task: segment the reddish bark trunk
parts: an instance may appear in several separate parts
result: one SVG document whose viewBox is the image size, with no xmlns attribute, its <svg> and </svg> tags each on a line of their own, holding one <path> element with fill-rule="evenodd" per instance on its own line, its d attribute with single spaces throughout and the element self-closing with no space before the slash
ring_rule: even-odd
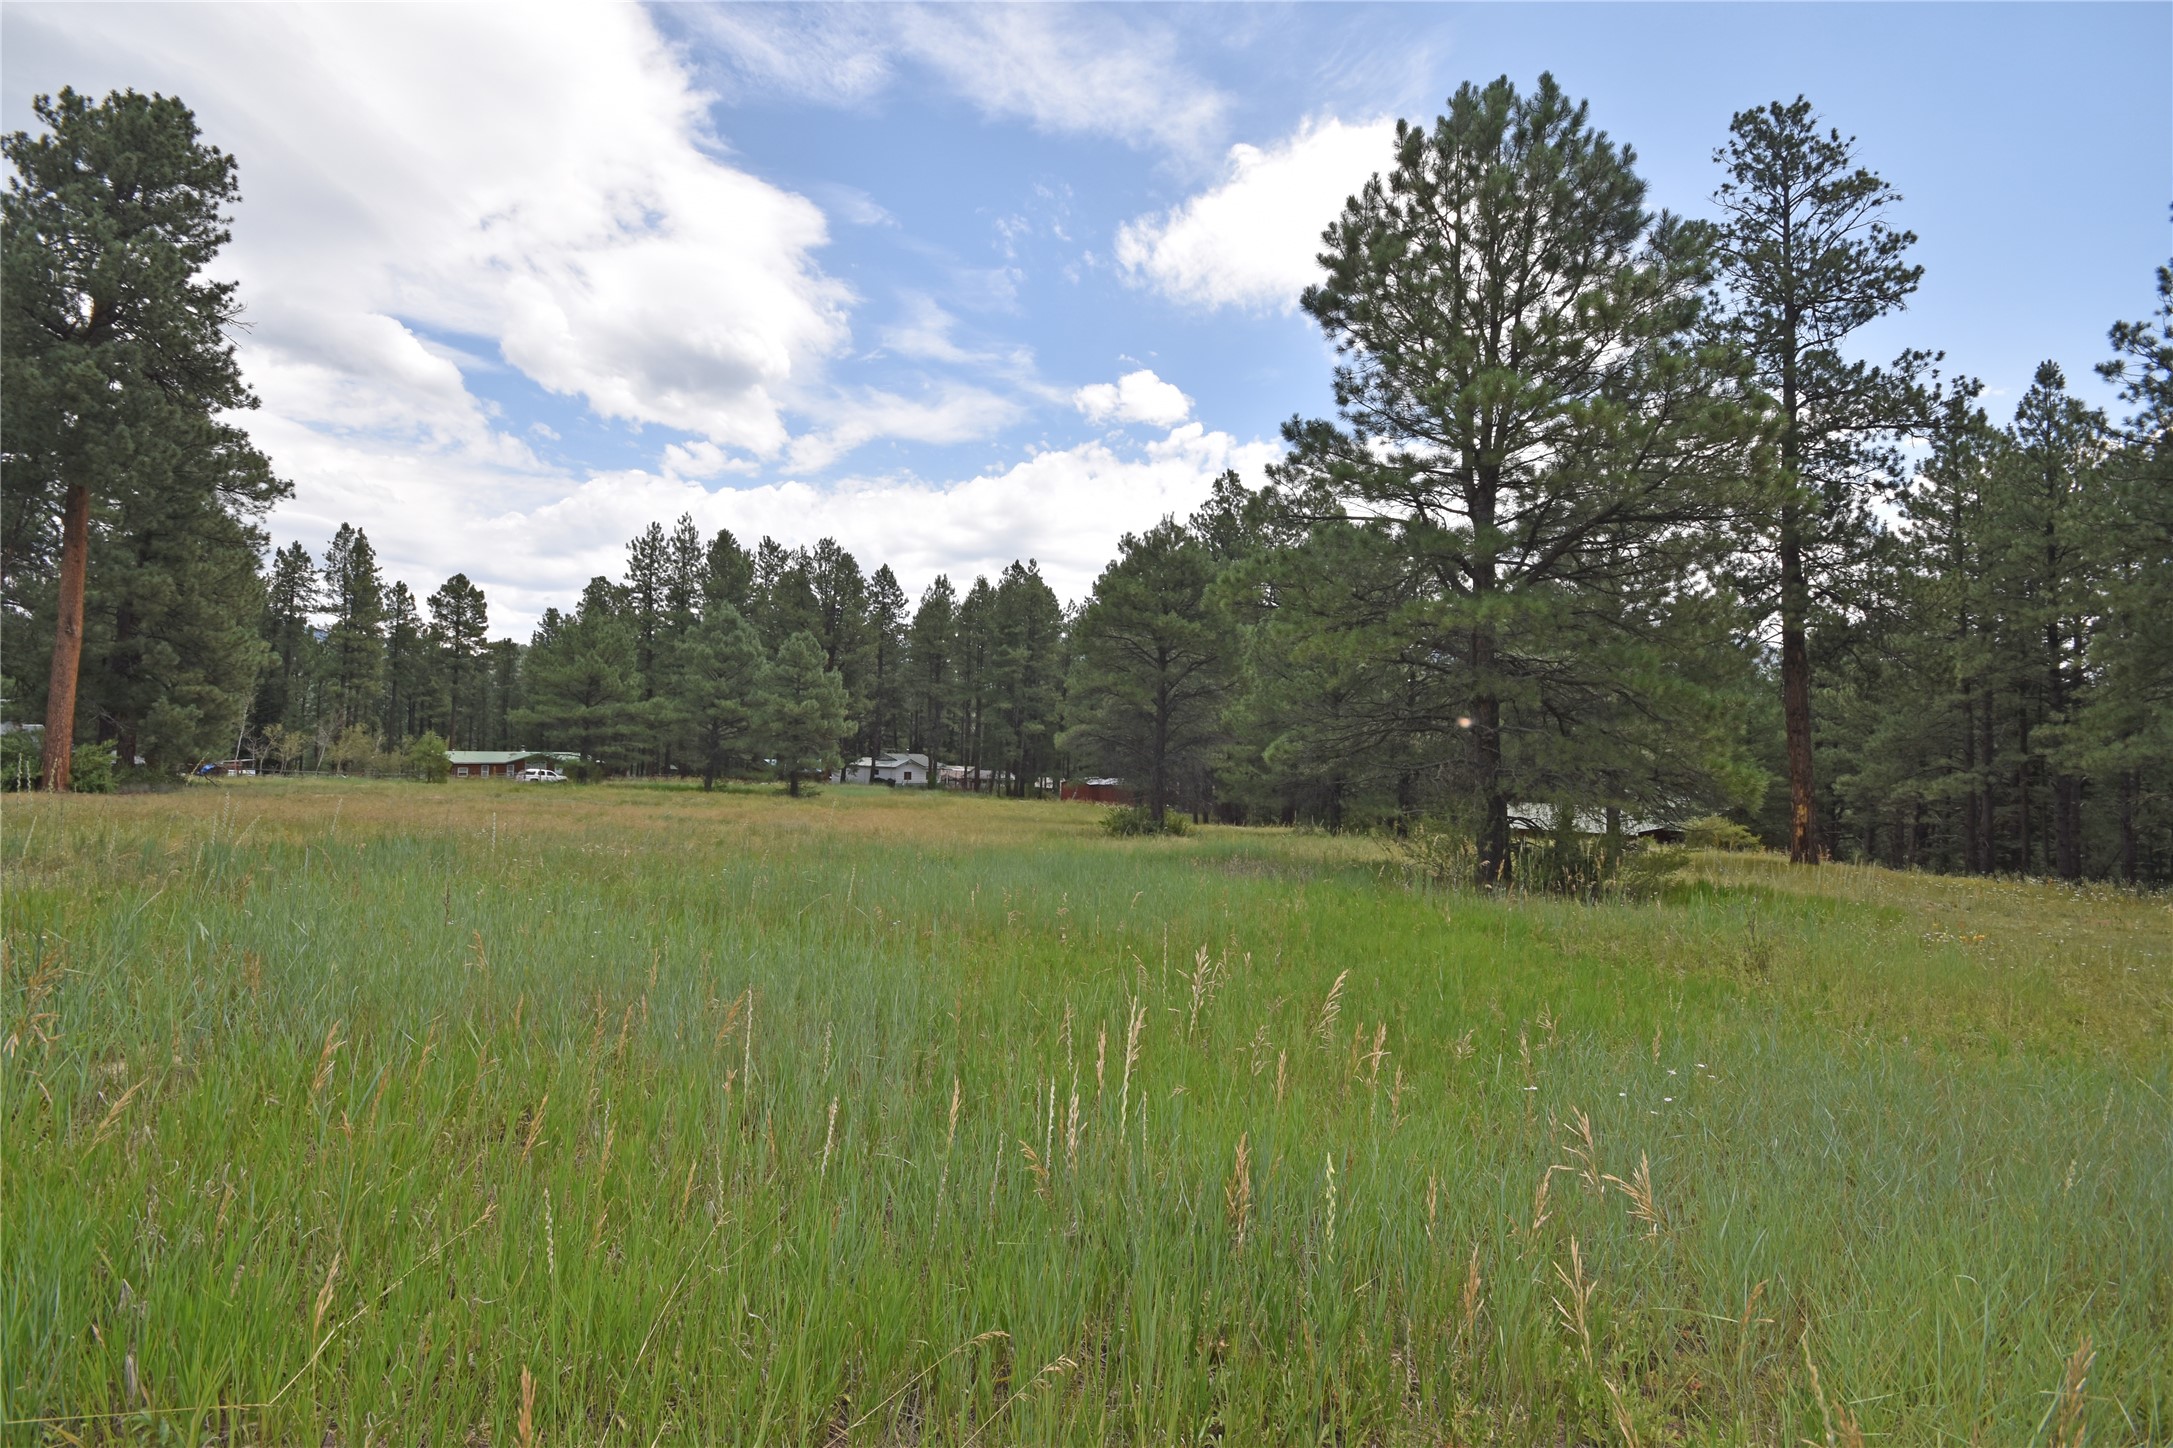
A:
<svg viewBox="0 0 2173 1448">
<path fill-rule="evenodd" d="M 41 769 L 45 789 L 64 793 L 71 788 L 73 736 L 82 643 L 88 544 L 89 493 L 79 482 L 68 487 L 64 507 L 55 640 L 52 656 Z"/>
<path fill-rule="evenodd" d="M 1806 633 L 1808 588 L 1793 507 L 1784 511 L 1780 551 L 1782 611 L 1781 662 L 1785 734 L 1791 796 L 1790 831 L 1790 860 L 1795 863 L 1818 863 L 1822 854 L 1818 845 L 1810 702 L 1810 671 Z"/>
</svg>

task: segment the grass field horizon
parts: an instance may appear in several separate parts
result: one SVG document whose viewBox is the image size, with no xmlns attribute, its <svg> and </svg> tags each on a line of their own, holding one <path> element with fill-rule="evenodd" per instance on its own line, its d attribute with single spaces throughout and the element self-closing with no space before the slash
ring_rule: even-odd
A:
<svg viewBox="0 0 2173 1448">
<path fill-rule="evenodd" d="M 2173 1437 L 2173 896 L 1696 853 L 1653 900 L 1599 904 L 1443 890 L 1407 880 L 1375 839 L 1209 826 L 1184 839 L 1109 839 L 1091 807 L 833 786 L 796 801 L 774 788 L 516 787 L 258 779 L 155 795 L 7 799 L 0 1065 L 0 1414 L 8 1441 L 303 1443 L 1791 1443 L 2159 1443 Z"/>
</svg>

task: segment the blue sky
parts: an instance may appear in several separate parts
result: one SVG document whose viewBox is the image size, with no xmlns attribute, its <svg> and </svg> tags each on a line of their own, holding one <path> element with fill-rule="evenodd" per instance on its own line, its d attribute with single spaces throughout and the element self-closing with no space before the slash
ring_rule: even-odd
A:
<svg viewBox="0 0 2173 1448">
<path fill-rule="evenodd" d="M 1805 93 L 1901 194 L 1927 278 L 1911 309 L 1867 332 L 1866 353 L 1939 347 L 2004 410 L 2048 356 L 2094 398 L 2107 325 L 2148 310 L 2152 268 L 2173 252 L 2173 5 L 1670 5 L 941 7 L 9 6 L 0 16 L 0 111 L 21 127 L 37 91 L 132 86 L 181 94 L 240 165 L 245 199 L 223 267 L 241 281 L 253 324 L 240 346 L 263 405 L 250 424 L 297 491 L 273 531 L 318 547 L 341 520 L 365 526 L 392 573 L 424 592 L 457 569 L 484 584 L 497 630 L 519 632 L 595 572 L 616 572 L 625 539 L 654 517 L 806 544 L 828 533 L 918 588 L 1035 556 L 1063 595 L 1082 594 L 1121 533 L 1191 509 L 1225 466 L 1258 478 L 1285 418 L 1327 409 L 1328 349 L 1295 304 L 1321 224 L 1384 158 L 1394 117 L 1430 118 L 1459 82 L 1552 71 L 1610 133 L 1635 147 L 1655 206 L 1708 215 L 1716 147 L 1735 109 Z"/>
</svg>

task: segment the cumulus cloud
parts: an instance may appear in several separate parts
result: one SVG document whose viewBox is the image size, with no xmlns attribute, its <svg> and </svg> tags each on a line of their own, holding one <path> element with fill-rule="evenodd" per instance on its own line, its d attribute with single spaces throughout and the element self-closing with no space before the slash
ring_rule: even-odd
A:
<svg viewBox="0 0 2173 1448">
<path fill-rule="evenodd" d="M 125 84 L 184 95 L 209 138 L 241 159 L 244 200 L 222 269 L 240 280 L 254 326 L 241 342 L 244 365 L 269 409 L 300 421 L 476 452 L 518 466 L 433 334 L 470 338 L 539 384 L 610 418 L 667 425 L 733 447 L 773 453 L 788 439 L 781 406 L 844 343 L 850 292 L 816 264 L 827 226 L 816 205 L 719 160 L 700 96 L 640 10 L 629 7 L 151 7 L 11 8 L 6 63 L 11 99 L 68 81 L 93 92 Z"/>
<path fill-rule="evenodd" d="M 1295 134 L 1266 149 L 1242 143 L 1231 148 L 1223 181 L 1165 212 L 1135 219 L 1118 228 L 1115 256 L 1128 275 L 1183 303 L 1211 308 L 1224 306 L 1292 310 L 1303 288 L 1319 278 L 1320 234 L 1370 176 L 1391 166 L 1395 123 L 1388 119 L 1353 124 L 1332 117 L 1305 123 Z"/>
<path fill-rule="evenodd" d="M 1175 385 L 1161 379 L 1151 369 L 1140 369 L 1122 376 L 1116 383 L 1095 383 L 1079 388 L 1073 395 L 1074 406 L 1092 423 L 1139 423 L 1161 427 L 1173 427 L 1191 416 L 1192 400 Z"/>
<path fill-rule="evenodd" d="M 1082 599 L 1126 532 L 1143 531 L 1169 515 L 1185 517 L 1205 503 L 1215 477 L 1232 468 L 1256 487 L 1281 450 L 1274 442 L 1246 442 L 1193 421 L 1139 446 L 1097 441 L 1035 453 L 1010 465 L 961 480 L 863 476 L 819 488 L 795 481 L 709 491 L 687 479 L 639 471 L 596 475 L 566 495 L 491 521 L 506 573 L 524 582 L 504 595 L 525 620 L 550 603 L 565 607 L 588 577 L 623 570 L 623 542 L 649 523 L 689 513 L 705 533 L 728 527 L 746 543 L 767 534 L 792 547 L 835 536 L 868 570 L 887 562 L 913 595 L 941 572 L 959 582 L 979 573 L 993 575 L 1015 559 L 1035 558 L 1060 598 Z"/>
<path fill-rule="evenodd" d="M 1146 441 L 1097 440 L 1034 454 L 964 478 L 859 475 L 821 486 L 795 481 L 716 487 L 702 481 L 706 444 L 668 450 L 669 466 L 570 476 L 553 472 L 517 479 L 457 456 L 364 454 L 318 432 L 274 421 L 263 441 L 313 480 L 280 521 L 310 537 L 327 537 L 339 522 L 362 519 L 390 574 L 426 593 L 454 571 L 465 572 L 488 593 L 492 633 L 525 637 L 546 607 L 570 608 L 588 578 L 623 574 L 626 542 L 648 525 L 690 514 L 706 536 L 727 527 L 748 544 L 767 534 L 792 547 L 835 536 L 868 570 L 887 562 L 914 596 L 941 572 L 958 581 L 996 572 L 1015 559 L 1035 558 L 1058 594 L 1069 601 L 1085 597 L 1124 533 L 1149 529 L 1165 515 L 1187 516 L 1205 502 L 1215 477 L 1232 468 L 1257 487 L 1281 450 L 1274 442 L 1246 441 L 1192 421 Z M 723 453 L 706 453 L 706 460 L 733 464 Z"/>
<path fill-rule="evenodd" d="M 240 282 L 251 326 L 237 338 L 245 371 L 264 403 L 246 425 L 298 492 L 271 520 L 276 536 L 320 543 L 343 521 L 366 527 L 389 574 L 425 592 L 461 570 L 489 591 L 493 633 L 525 634 L 545 606 L 567 606 L 590 575 L 622 571 L 625 538 L 688 511 L 700 525 L 801 544 L 836 535 L 870 567 L 888 560 L 915 591 L 938 572 L 993 571 L 1017 557 L 1037 557 L 1061 594 L 1083 595 L 1123 532 L 1196 508 L 1224 467 L 1257 475 L 1277 449 L 1191 424 L 1182 394 L 1150 375 L 1113 384 L 1112 415 L 1171 429 L 1150 441 L 1105 440 L 1040 453 L 979 474 L 743 484 L 759 458 L 802 479 L 883 436 L 942 445 L 986 436 L 1023 418 L 1026 405 L 1071 400 L 1032 378 L 1029 356 L 976 349 L 933 302 L 910 300 L 886 341 L 900 358 L 981 369 L 986 380 L 839 388 L 828 374 L 847 341 L 852 293 L 817 262 L 826 234 L 822 209 L 735 166 L 707 123 L 683 63 L 637 7 L 6 7 L 0 57 L 10 126 L 30 124 L 28 96 L 60 87 L 157 89 L 189 99 L 208 138 L 240 158 L 244 200 L 220 271 Z M 556 450 L 568 419 L 508 418 L 483 380 L 517 373 L 602 418 L 668 427 L 645 468 L 598 473 L 568 466 Z M 1095 18 L 919 16 L 931 36 L 899 51 L 909 58 L 992 34 L 1031 76 Z M 990 82 L 987 107 L 1027 107 L 1026 81 Z M 1118 125 L 1051 101 L 1047 125 Z M 1179 77 L 1181 66 L 1148 50 L 1138 75 Z M 1002 302 L 1002 269 L 989 274 L 989 305 Z"/>
</svg>

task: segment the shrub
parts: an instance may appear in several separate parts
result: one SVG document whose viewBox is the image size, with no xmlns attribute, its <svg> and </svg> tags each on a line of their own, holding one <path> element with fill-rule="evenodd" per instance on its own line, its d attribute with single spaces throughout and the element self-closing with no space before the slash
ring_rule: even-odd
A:
<svg viewBox="0 0 2173 1448">
<path fill-rule="evenodd" d="M 1133 837 L 1159 835 L 1182 836 L 1190 833 L 1190 823 L 1180 814 L 1166 811 L 1159 825 L 1146 808 L 1139 806 L 1119 806 L 1106 810 L 1101 825 L 1107 833 L 1117 837 Z"/>
<path fill-rule="evenodd" d="M 1509 891 L 1596 901 L 1605 898 L 1643 898 L 1654 894 L 1687 862 L 1680 851 L 1650 849 L 1640 841 L 1626 841 L 1580 831 L 1564 820 L 1551 832 L 1512 838 L 1509 853 Z M 1476 882 L 1478 864 L 1477 831 L 1466 819 L 1448 816 L 1416 821 L 1388 841 L 1389 853 L 1410 882 L 1471 888 Z"/>
<path fill-rule="evenodd" d="M 427 731 L 409 744 L 406 753 L 407 770 L 417 778 L 430 783 L 444 783 L 449 777 L 451 768 L 445 740 L 434 731 Z"/>
<path fill-rule="evenodd" d="M 116 755 L 110 743 L 88 743 L 74 747 L 71 756 L 71 789 L 78 793 L 112 793 L 115 785 Z"/>
<path fill-rule="evenodd" d="M 1686 822 L 1684 843 L 1692 848 L 1734 851 L 1751 851 L 1761 849 L 1763 844 L 1752 831 L 1740 823 L 1719 815 L 1712 815 Z"/>
</svg>

